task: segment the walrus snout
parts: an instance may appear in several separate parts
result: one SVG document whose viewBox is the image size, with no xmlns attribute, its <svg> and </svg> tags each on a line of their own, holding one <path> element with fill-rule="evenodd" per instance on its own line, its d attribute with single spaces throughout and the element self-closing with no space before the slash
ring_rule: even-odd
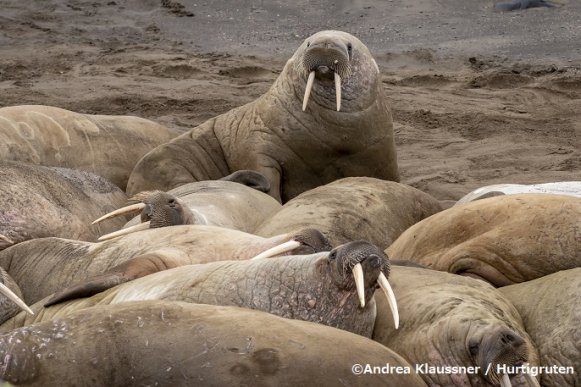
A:
<svg viewBox="0 0 581 387">
<path fill-rule="evenodd" d="M 394 319 L 395 328 L 397 329 L 399 325 L 399 315 L 394 293 L 387 279 L 390 271 L 389 257 L 378 247 L 366 241 L 354 241 L 342 245 L 332 250 L 329 254 L 328 259 L 330 264 L 334 267 L 335 277 L 336 281 L 340 287 L 347 289 L 355 288 L 357 292 L 361 308 L 364 308 L 366 304 L 373 296 L 374 291 L 379 287 L 381 287 L 388 300 Z"/>
<path fill-rule="evenodd" d="M 172 195 L 162 191 L 146 191 L 133 196 L 130 201 L 138 202 L 109 213 L 94 221 L 93 224 L 95 224 L 111 218 L 123 215 L 134 215 L 139 212 L 142 223 L 129 227 L 101 236 L 98 240 L 103 241 L 134 232 L 144 230 L 150 228 L 155 228 L 198 223 L 195 216 L 187 206 L 178 198 Z"/>
<path fill-rule="evenodd" d="M 303 100 L 303 112 L 306 108 L 310 94 L 315 80 L 325 83 L 334 81 L 336 98 L 337 111 L 340 111 L 341 105 L 341 81 L 350 76 L 351 70 L 350 64 L 352 52 L 352 47 L 350 43 L 346 43 L 342 41 L 337 41 L 327 38 L 311 42 L 307 42 L 307 49 L 302 59 L 302 63 L 304 71 L 309 74 L 308 77 Z"/>
<path fill-rule="evenodd" d="M 517 372 L 513 372 L 513 367 L 519 367 L 527 362 L 529 349 L 525 340 L 518 334 L 509 328 L 503 327 L 498 327 L 488 334 L 484 335 L 479 343 L 473 340 L 469 345 L 470 353 L 474 356 L 477 363 L 484 370 L 489 370 L 486 376 L 492 384 L 504 386 L 510 385 L 508 378 L 517 374 Z"/>
</svg>

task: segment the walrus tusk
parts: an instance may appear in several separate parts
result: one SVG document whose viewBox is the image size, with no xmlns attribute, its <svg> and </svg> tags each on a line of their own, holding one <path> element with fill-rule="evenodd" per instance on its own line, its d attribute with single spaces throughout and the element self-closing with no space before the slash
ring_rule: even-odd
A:
<svg viewBox="0 0 581 387">
<path fill-rule="evenodd" d="M 361 307 L 364 308 L 365 306 L 365 297 L 364 280 L 364 276 L 362 267 L 360 263 L 358 263 L 353 267 L 352 272 L 354 276 L 354 280 L 356 285 L 356 288 L 360 303 Z"/>
<path fill-rule="evenodd" d="M 501 379 L 500 382 L 501 387 L 512 387 L 512 385 L 509 378 L 508 374 L 503 374 Z"/>
<path fill-rule="evenodd" d="M 336 72 L 334 74 L 335 85 L 336 97 L 337 111 L 340 111 L 341 105 L 341 79 L 340 75 Z"/>
<path fill-rule="evenodd" d="M 150 223 L 150 221 L 142 223 L 133 226 L 126 228 L 107 234 L 104 235 L 99 238 L 98 237 L 98 241 L 103 241 L 111 239 L 120 236 L 135 232 L 144 230 L 149 229 Z"/>
<path fill-rule="evenodd" d="M 305 91 L 303 102 L 302 110 L 305 111 L 309 98 L 314 81 L 315 75 L 315 71 L 311 71 L 308 78 Z"/>
<path fill-rule="evenodd" d="M 12 245 L 14 244 L 14 241 L 13 241 L 9 238 L 5 236 L 2 234 L 0 234 L 0 241 L 4 241 L 9 244 Z"/>
<path fill-rule="evenodd" d="M 118 209 L 107 214 L 92 222 L 93 225 L 101 222 L 107 219 L 108 219 L 122 215 L 139 212 L 143 210 L 146 206 L 146 204 L 142 203 L 137 203 L 132 205 L 131 205 Z"/>
<path fill-rule="evenodd" d="M 538 381 L 534 376 L 527 372 L 524 372 L 525 379 L 527 380 L 532 387 L 540 387 L 540 385 Z M 523 363 L 523 369 L 529 367 L 529 363 Z"/>
<path fill-rule="evenodd" d="M 399 314 L 396 299 L 393 291 L 387 279 L 384 274 L 380 272 L 377 281 L 387 298 L 393 316 L 395 329 L 398 329 L 399 325 Z"/>
<path fill-rule="evenodd" d="M 268 249 L 257 255 L 250 260 L 255 260 L 269 258 L 277 256 L 277 255 L 285 253 L 293 250 L 301 245 L 301 243 L 293 240 L 281 244 Z"/>
<path fill-rule="evenodd" d="M 22 300 L 13 292 L 5 285 L 2 283 L 0 283 L 0 293 L 1 293 L 16 304 L 22 309 L 28 313 L 34 316 L 34 312 L 25 304 L 23 300 Z"/>
</svg>

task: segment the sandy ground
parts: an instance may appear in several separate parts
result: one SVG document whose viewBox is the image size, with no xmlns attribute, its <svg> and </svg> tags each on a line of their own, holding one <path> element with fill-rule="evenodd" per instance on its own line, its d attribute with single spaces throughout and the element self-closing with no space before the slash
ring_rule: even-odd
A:
<svg viewBox="0 0 581 387">
<path fill-rule="evenodd" d="M 305 37 L 322 29 L 340 29 L 354 34 L 370 47 L 380 66 L 394 116 L 402 181 L 442 199 L 457 199 L 476 187 L 498 183 L 537 183 L 581 179 L 581 1 L 560 1 L 558 7 L 533 9 L 507 13 L 493 12 L 494 1 L 472 0 L 421 0 L 297 1 L 290 4 L 280 0 L 265 1 L 185 0 L 0 0 L 0 106 L 27 104 L 46 104 L 86 113 L 138 115 L 184 131 L 216 115 L 254 99 L 267 90 L 287 60 Z"/>
</svg>

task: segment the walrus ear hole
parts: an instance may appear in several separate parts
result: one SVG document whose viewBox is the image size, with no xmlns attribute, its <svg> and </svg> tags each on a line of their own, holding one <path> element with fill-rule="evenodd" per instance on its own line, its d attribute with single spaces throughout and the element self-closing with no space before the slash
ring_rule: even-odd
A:
<svg viewBox="0 0 581 387">
<path fill-rule="evenodd" d="M 479 348 L 479 343 L 476 341 L 470 341 L 469 344 L 469 351 L 472 356 L 476 356 L 478 352 Z"/>
<path fill-rule="evenodd" d="M 310 47 L 310 43 L 311 45 L 310 41 L 307 41 L 306 46 L 309 47 Z"/>
<path fill-rule="evenodd" d="M 352 57 L 352 45 L 353 44 L 349 43 L 348 42 L 347 47 L 349 58 L 350 60 Z"/>
</svg>

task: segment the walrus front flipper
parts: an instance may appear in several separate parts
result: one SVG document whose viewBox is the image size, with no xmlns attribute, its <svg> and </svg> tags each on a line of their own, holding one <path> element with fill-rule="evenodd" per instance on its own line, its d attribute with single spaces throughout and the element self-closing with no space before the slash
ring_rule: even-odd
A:
<svg viewBox="0 0 581 387">
<path fill-rule="evenodd" d="M 255 189 L 261 192 L 267 193 L 270 189 L 270 183 L 266 177 L 262 174 L 258 172 L 250 170 L 240 170 L 231 174 L 220 179 L 221 180 L 235 182 Z"/>
<path fill-rule="evenodd" d="M 46 307 L 69 300 L 80 298 L 89 297 L 126 282 L 151 274 L 179 266 L 178 262 L 163 255 L 156 253 L 149 253 L 132 259 L 112 268 L 104 274 L 89 278 L 68 287 L 54 294 L 44 305 Z"/>
</svg>

